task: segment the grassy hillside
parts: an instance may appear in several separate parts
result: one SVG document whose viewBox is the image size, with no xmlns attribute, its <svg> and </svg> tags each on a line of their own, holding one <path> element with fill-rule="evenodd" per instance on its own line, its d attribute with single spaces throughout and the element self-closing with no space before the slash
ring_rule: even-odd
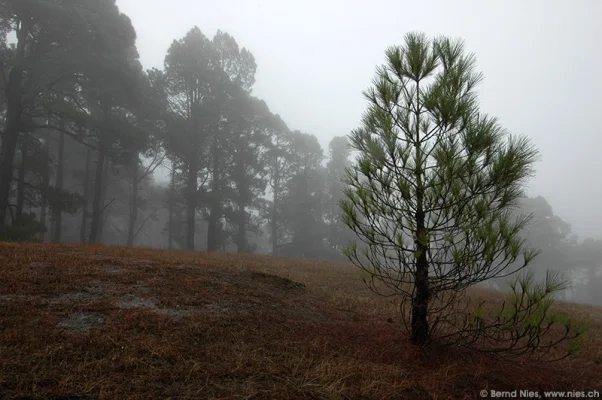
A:
<svg viewBox="0 0 602 400">
<path fill-rule="evenodd" d="M 362 284 L 357 270 L 349 264 L 195 252 L 61 245 L 0 243 L 0 398 L 110 399 L 149 398 L 279 399 L 284 398 L 333 399 L 473 399 L 484 389 L 585 390 L 602 388 L 602 348 L 600 339 L 602 310 L 565 304 L 560 307 L 594 324 L 584 351 L 572 358 L 553 364 L 511 364 L 454 348 L 425 357 L 410 344 L 395 322 L 395 312 L 389 302 L 372 294 Z"/>
</svg>

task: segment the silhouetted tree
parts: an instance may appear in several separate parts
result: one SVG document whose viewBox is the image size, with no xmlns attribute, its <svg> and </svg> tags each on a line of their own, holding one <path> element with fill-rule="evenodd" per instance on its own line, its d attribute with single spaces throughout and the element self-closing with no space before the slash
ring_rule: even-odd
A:
<svg viewBox="0 0 602 400">
<path fill-rule="evenodd" d="M 329 160 L 326 167 L 327 171 L 325 218 L 328 228 L 328 237 L 327 237 L 329 248 L 332 252 L 332 258 L 341 256 L 346 245 L 355 238 L 353 232 L 347 228 L 343 221 L 340 211 L 340 203 L 344 196 L 345 185 L 343 181 L 346 173 L 346 169 L 351 166 L 350 155 L 350 145 L 347 137 L 338 136 L 332 139 L 329 144 Z"/>
<path fill-rule="evenodd" d="M 279 244 L 283 238 L 286 221 L 283 215 L 285 205 L 284 204 L 287 193 L 287 183 L 291 178 L 294 173 L 294 165 L 292 143 L 294 136 L 280 117 L 276 115 L 273 127 L 268 129 L 269 141 L 264 155 L 268 179 L 268 186 L 271 193 L 271 200 L 266 200 L 263 207 L 263 218 L 269 223 L 269 231 L 271 246 L 271 255 L 277 255 Z"/>
<path fill-rule="evenodd" d="M 580 287 L 578 286 L 580 296 L 577 300 L 598 306 L 602 305 L 602 273 L 602 240 L 596 240 L 589 238 L 575 246 L 573 250 L 570 265 L 575 272 L 579 272 L 584 275 L 585 281 Z"/>
<path fill-rule="evenodd" d="M 324 158 L 323 151 L 316 137 L 312 135 L 295 131 L 291 145 L 293 165 L 293 172 L 286 184 L 287 188 L 287 193 L 283 203 L 283 217 L 286 221 L 285 230 L 285 239 L 280 245 L 280 254 L 306 257 L 315 256 L 319 253 L 322 254 L 325 248 L 326 230 L 324 215 L 326 172 L 321 164 Z"/>
<path fill-rule="evenodd" d="M 220 69 L 216 63 L 217 54 L 210 40 L 206 38 L 198 27 L 193 27 L 182 40 L 172 42 L 165 59 L 165 70 L 164 77 L 156 81 L 163 87 L 168 106 L 167 125 L 170 151 L 181 159 L 187 175 L 186 203 L 187 207 L 187 224 L 186 247 L 193 250 L 199 192 L 199 175 L 207 159 L 207 150 L 206 146 L 209 135 L 209 125 L 218 123 L 219 119 L 215 112 L 215 105 L 220 79 Z"/>
<path fill-rule="evenodd" d="M 551 271 L 563 274 L 567 280 L 571 281 L 572 273 L 571 260 L 575 244 L 570 225 L 555 214 L 546 199 L 541 196 L 531 198 L 524 198 L 519 200 L 517 213 L 528 214 L 532 216 L 530 224 L 524 228 L 521 234 L 528 246 L 539 250 L 539 254 L 528 267 L 533 272 L 535 279 L 540 280 L 545 279 L 547 273 Z M 506 278 L 499 278 L 494 280 L 500 286 L 506 282 Z M 520 267 L 515 262 L 512 267 Z"/>
</svg>

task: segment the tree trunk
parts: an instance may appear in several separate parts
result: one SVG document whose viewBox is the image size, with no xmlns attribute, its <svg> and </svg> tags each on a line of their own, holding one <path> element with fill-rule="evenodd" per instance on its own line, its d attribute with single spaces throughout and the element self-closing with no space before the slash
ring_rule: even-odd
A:
<svg viewBox="0 0 602 400">
<path fill-rule="evenodd" d="M 98 234 L 97 239 L 97 243 L 103 243 L 104 236 L 106 227 L 106 223 L 110 216 L 110 203 L 107 203 L 107 189 L 111 183 L 110 179 L 108 182 L 105 178 L 109 176 L 110 168 L 110 163 L 105 159 L 103 171 L 103 182 L 101 192 L 101 198 L 100 202 L 101 206 L 101 210 L 99 222 Z"/>
<path fill-rule="evenodd" d="M 210 213 L 208 221 L 207 242 L 207 251 L 218 251 L 220 247 L 221 225 L 220 221 L 221 213 L 221 207 L 218 184 L 214 184 L 212 190 L 210 204 Z"/>
<path fill-rule="evenodd" d="M 242 253 L 246 252 L 248 248 L 246 235 L 247 221 L 247 215 L 245 210 L 249 197 L 249 187 L 246 176 L 246 167 L 244 162 L 240 162 L 236 167 L 236 173 L 240 178 L 239 182 L 237 182 L 238 191 L 239 193 L 237 201 L 238 208 L 236 217 L 238 229 L 236 233 L 235 241 L 237 246 L 237 252 Z"/>
<path fill-rule="evenodd" d="M 245 253 L 248 249 L 246 237 L 246 217 L 247 217 L 244 205 L 240 203 L 237 217 L 238 223 L 237 221 L 238 228 L 236 240 L 237 250 L 238 253 Z"/>
<path fill-rule="evenodd" d="M 93 244 L 97 243 L 99 235 L 102 215 L 102 205 L 101 205 L 103 186 L 103 174 L 105 162 L 105 151 L 102 147 L 99 149 L 94 182 L 94 189 L 92 205 L 91 228 L 88 243 Z"/>
<path fill-rule="evenodd" d="M 217 239 L 217 225 L 218 221 L 216 216 L 215 209 L 212 204 L 208 220 L 207 233 L 207 251 L 212 252 L 217 251 L 218 246 Z M 213 200 L 212 203 L 213 205 Z"/>
<path fill-rule="evenodd" d="M 2 137 L 0 148 L 0 233 L 2 233 L 6 225 L 6 216 L 9 205 L 10 190 L 13 177 L 13 166 L 15 153 L 21 126 L 21 119 L 24 107 L 23 100 L 23 86 L 26 42 L 28 37 L 30 28 L 32 23 L 28 20 L 21 21 L 20 26 L 17 32 L 17 38 L 15 66 L 11 70 L 8 76 L 8 82 L 6 86 L 5 93 L 7 103 L 5 127 Z"/>
<path fill-rule="evenodd" d="M 596 275 L 596 271 L 598 268 L 594 266 L 590 266 L 587 271 L 588 279 L 588 287 L 587 285 L 588 290 L 589 300 L 589 304 L 596 305 L 597 307 L 596 301 L 598 296 L 599 288 L 599 284 L 598 286 L 599 281 Z"/>
<path fill-rule="evenodd" d="M 130 202 L 130 211 L 128 229 L 127 246 L 132 248 L 134 244 L 135 228 L 137 218 L 138 206 L 138 163 L 139 159 L 137 155 L 135 155 L 133 160 L 131 168 L 132 168 L 132 186 Z"/>
<path fill-rule="evenodd" d="M 21 146 L 21 165 L 19 170 L 18 183 L 17 194 L 16 215 L 16 219 L 20 219 L 22 215 L 24 206 L 25 194 L 25 180 L 28 149 L 28 134 L 24 131 Z"/>
<path fill-rule="evenodd" d="M 195 163 L 190 163 L 188 168 L 187 191 L 187 224 L 186 245 L 188 250 L 194 250 L 194 245 L 196 222 L 197 191 L 198 169 Z"/>
<path fill-rule="evenodd" d="M 219 157 L 218 150 L 219 152 L 217 137 L 214 137 L 211 153 L 212 159 L 212 168 L 211 172 L 212 176 L 210 202 L 210 213 L 208 221 L 207 242 L 207 251 L 213 252 L 218 250 L 219 246 L 219 241 L 218 236 L 220 235 L 219 220 L 221 216 L 221 198 L 220 194 Z"/>
<path fill-rule="evenodd" d="M 172 167 L 170 179 L 170 187 L 168 203 L 169 214 L 168 221 L 168 249 L 173 249 L 173 235 L 174 225 L 173 227 L 174 220 L 173 215 L 174 217 L 174 204 L 175 194 L 176 164 L 175 157 L 172 163 Z"/>
<path fill-rule="evenodd" d="M 428 312 L 428 304 L 430 295 L 428 273 L 427 247 L 423 239 L 426 234 L 424 224 L 424 212 L 419 210 L 416 214 L 417 227 L 416 232 L 417 237 L 415 243 L 417 249 L 418 255 L 416 266 L 415 285 L 415 292 L 412 301 L 411 335 L 413 343 L 420 345 L 424 345 L 428 341 L 429 335 Z"/>
<path fill-rule="evenodd" d="M 301 245 L 297 247 L 297 252 L 300 253 L 299 256 L 305 258 L 313 250 L 313 246 L 310 225 L 311 227 L 312 222 L 310 222 L 313 217 L 310 209 L 311 205 L 307 203 L 313 201 L 308 196 L 309 192 L 308 171 L 305 167 L 303 174 L 303 192 L 306 199 L 304 206 L 305 210 L 301 210 L 304 214 L 299 231 L 300 233 L 299 237 L 295 238 L 295 241 Z"/>
<path fill-rule="evenodd" d="M 64 133 L 60 131 L 59 136 L 58 150 L 57 161 L 57 172 L 55 184 L 56 194 L 61 193 L 63 189 L 64 161 Z M 61 240 L 62 224 L 62 211 L 60 207 L 58 207 L 53 211 L 54 227 L 53 237 L 52 241 L 58 244 Z"/>
<path fill-rule="evenodd" d="M 81 220 L 80 231 L 80 242 L 85 243 L 86 241 L 87 227 L 88 215 L 89 193 L 90 168 L 91 160 L 91 148 L 86 146 L 86 159 L 85 172 L 83 194 L 82 216 Z"/>
<path fill-rule="evenodd" d="M 21 117 L 23 106 L 21 100 L 22 90 L 21 86 L 23 77 L 23 69 L 16 66 L 10 71 L 8 86 L 6 90 L 7 96 L 7 111 L 5 127 L 2 137 L 2 142 L 0 148 L 0 233 L 6 225 L 6 217 L 9 205 L 10 190 L 13 178 L 14 159 L 21 125 Z"/>
<path fill-rule="evenodd" d="M 279 194 L 279 180 L 278 173 L 277 171 L 274 180 L 274 185 L 273 189 L 274 193 L 273 197 L 273 201 L 270 224 L 271 230 L 272 255 L 276 255 L 278 250 L 278 210 L 279 202 L 278 204 Z"/>
<path fill-rule="evenodd" d="M 48 231 L 49 235 L 49 241 L 51 238 L 52 232 L 54 232 L 54 220 L 51 216 L 50 221 L 50 226 Z"/>
<path fill-rule="evenodd" d="M 423 207 L 424 196 L 423 173 L 423 163 L 420 133 L 420 111 L 416 112 L 415 136 L 416 166 L 416 207 L 415 220 L 416 218 L 415 247 L 417 252 L 415 282 L 415 290 L 412 303 L 411 338 L 413 343 L 420 346 L 425 345 L 429 340 L 428 305 L 430 295 L 428 271 L 429 268 L 427 256 L 428 246 L 428 239 L 425 227 L 425 212 Z M 417 97 L 420 92 L 417 88 Z"/>
<path fill-rule="evenodd" d="M 41 202 L 40 219 L 40 223 L 46 226 L 47 212 L 47 193 L 49 186 L 49 180 L 50 176 L 48 171 L 50 167 L 49 163 L 50 155 L 49 146 L 47 142 L 43 145 L 46 153 L 46 167 L 42 173 L 42 181 Z M 46 236 L 46 232 L 41 232 L 39 238 L 40 242 L 45 242 Z"/>
</svg>

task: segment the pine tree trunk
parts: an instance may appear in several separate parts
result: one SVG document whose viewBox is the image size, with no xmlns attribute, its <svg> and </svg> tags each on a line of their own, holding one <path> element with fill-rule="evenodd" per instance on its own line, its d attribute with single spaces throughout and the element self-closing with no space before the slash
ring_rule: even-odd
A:
<svg viewBox="0 0 602 400">
<path fill-rule="evenodd" d="M 215 212 L 213 206 L 212 206 L 208 220 L 207 233 L 207 251 L 212 252 L 216 251 L 218 246 L 217 243 L 217 220 Z"/>
<path fill-rule="evenodd" d="M 49 241 L 51 238 L 52 232 L 54 232 L 54 220 L 51 216 L 50 221 L 50 226 L 48 231 L 49 235 Z"/>
<path fill-rule="evenodd" d="M 23 108 L 21 101 L 23 70 L 21 67 L 14 66 L 9 75 L 9 82 L 6 90 L 7 96 L 7 111 L 5 127 L 2 138 L 2 142 L 0 146 L 0 232 L 4 230 L 7 222 L 6 217 L 9 205 L 10 192 L 13 176 L 14 161 L 21 123 L 21 116 Z"/>
<path fill-rule="evenodd" d="M 130 202 L 130 212 L 128 228 L 127 247 L 133 247 L 134 244 L 135 228 L 137 218 L 138 206 L 138 163 L 139 159 L 137 155 L 136 155 L 132 164 L 132 188 Z"/>
<path fill-rule="evenodd" d="M 429 338 L 428 305 L 430 295 L 429 286 L 428 271 L 427 248 L 421 238 L 425 236 L 424 221 L 424 212 L 420 211 L 416 215 L 417 226 L 416 235 L 417 233 L 416 247 L 418 252 L 418 256 L 416 265 L 415 286 L 415 293 L 412 302 L 411 336 L 414 344 L 421 345 L 425 345 Z"/>
<path fill-rule="evenodd" d="M 91 165 L 91 151 L 90 147 L 86 147 L 86 159 L 85 172 L 83 194 L 83 198 L 82 213 L 80 229 L 80 242 L 85 243 L 86 241 L 87 227 L 88 215 L 89 193 L 89 186 Z"/>
<path fill-rule="evenodd" d="M 423 206 L 424 199 L 423 170 L 423 162 L 420 133 L 420 111 L 416 113 L 415 135 L 416 167 L 416 207 L 415 220 L 416 218 L 415 246 L 417 253 L 415 280 L 415 290 L 412 302 L 411 337 L 413 343 L 422 346 L 426 344 L 429 338 L 428 309 L 428 304 L 430 296 L 428 271 L 429 267 L 427 258 L 428 242 L 427 233 L 425 227 L 425 212 Z M 417 87 L 417 97 L 420 92 Z"/>
<path fill-rule="evenodd" d="M 102 147 L 99 149 L 94 182 L 94 189 L 92 205 L 91 228 L 88 243 L 93 244 L 97 243 L 99 237 L 102 214 L 102 205 L 101 205 L 103 186 L 103 176 L 105 161 L 105 151 Z"/>
<path fill-rule="evenodd" d="M 50 159 L 50 155 L 48 143 L 47 142 L 43 145 L 46 152 L 46 168 L 42 172 L 42 181 L 41 202 L 40 219 L 40 223 L 46 226 L 47 212 L 47 193 L 49 186 L 49 180 L 50 176 L 48 170 L 50 167 L 48 160 Z M 46 238 L 46 232 L 41 232 L 38 239 L 42 242 L 45 242 Z"/>
<path fill-rule="evenodd" d="M 221 227 L 220 220 L 222 208 L 220 195 L 219 194 L 220 190 L 219 185 L 219 177 L 215 173 L 212 182 L 212 188 L 210 200 L 210 214 L 208 220 L 207 243 L 207 251 L 213 252 L 219 250 L 221 242 L 220 238 L 221 232 Z"/>
<path fill-rule="evenodd" d="M 176 166 L 175 157 L 172 163 L 172 167 L 170 179 L 170 188 L 168 204 L 169 211 L 168 228 L 168 249 L 172 249 L 173 245 L 174 215 L 174 206 L 175 192 Z"/>
<path fill-rule="evenodd" d="M 106 223 L 110 216 L 110 210 L 109 203 L 107 203 L 107 190 L 109 185 L 111 181 L 105 178 L 109 176 L 110 168 L 110 162 L 105 158 L 103 173 L 103 183 L 101 191 L 101 198 L 100 202 L 101 206 L 101 210 L 98 230 L 97 243 L 103 243 L 104 234 L 105 234 Z"/>
<path fill-rule="evenodd" d="M 279 204 L 278 202 L 280 194 L 279 170 L 279 166 L 277 164 L 274 178 L 274 182 L 273 191 L 274 191 L 272 208 L 270 225 L 271 227 L 271 237 L 272 251 L 272 255 L 276 255 L 278 250 L 278 210 Z"/>
<path fill-rule="evenodd" d="M 238 208 L 236 217 L 237 221 L 236 224 L 238 227 L 235 240 L 237 247 L 237 252 L 242 253 L 246 252 L 248 248 L 246 239 L 247 219 L 247 215 L 245 210 L 249 196 L 249 186 L 246 177 L 246 166 L 244 162 L 240 162 L 236 168 L 236 174 L 241 178 L 237 184 L 238 191 L 239 193 L 237 201 Z"/>
<path fill-rule="evenodd" d="M 236 240 L 237 250 L 238 253 L 243 253 L 247 252 L 248 247 L 246 237 L 246 213 L 245 208 L 243 204 L 239 204 L 239 208 L 237 217 L 238 223 L 237 221 L 238 228 Z"/>
<path fill-rule="evenodd" d="M 64 161 L 64 133 L 60 131 L 59 135 L 59 139 L 57 161 L 57 172 L 55 184 L 55 188 L 57 193 L 61 193 L 63 189 Z M 61 240 L 62 224 L 62 211 L 60 207 L 59 207 L 53 211 L 54 227 L 53 237 L 52 241 L 58 244 Z"/>
<path fill-rule="evenodd" d="M 219 151 L 217 138 L 214 138 L 211 152 L 212 160 L 212 169 L 211 173 L 212 179 L 211 183 L 210 212 L 208 221 L 207 242 L 207 251 L 213 252 L 218 250 L 219 246 L 219 240 L 218 238 L 220 230 L 218 227 L 219 219 L 221 216 L 221 205 L 220 203 L 221 199 L 219 193 L 220 192 L 219 159 L 218 151 Z"/>
<path fill-rule="evenodd" d="M 195 163 L 190 163 L 188 169 L 187 192 L 187 221 L 186 244 L 188 250 L 194 250 L 194 244 L 196 224 L 197 189 L 198 189 L 197 185 L 198 171 Z"/>
<path fill-rule="evenodd" d="M 16 219 L 20 219 L 22 215 L 24 206 L 25 194 L 25 179 L 27 163 L 28 145 L 28 140 L 29 140 L 27 132 L 24 131 L 21 146 L 21 165 L 19 171 L 17 193 L 16 215 Z"/>
<path fill-rule="evenodd" d="M 28 37 L 30 28 L 33 23 L 29 20 L 22 20 L 17 33 L 17 37 L 15 65 L 10 71 L 8 75 L 8 82 L 5 89 L 6 102 L 7 102 L 5 126 L 0 147 L 0 234 L 4 231 L 6 224 L 6 217 L 9 205 L 10 190 L 13 178 L 13 166 L 17 143 L 21 127 L 21 118 L 24 108 L 23 99 L 23 86 L 26 42 Z"/>
</svg>

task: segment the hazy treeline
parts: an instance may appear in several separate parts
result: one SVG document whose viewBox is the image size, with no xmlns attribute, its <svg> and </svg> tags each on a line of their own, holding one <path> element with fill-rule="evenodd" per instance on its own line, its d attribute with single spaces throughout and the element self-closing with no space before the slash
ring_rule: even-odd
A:
<svg viewBox="0 0 602 400">
<path fill-rule="evenodd" d="M 291 130 L 279 116 L 271 113 L 265 102 L 251 95 L 257 65 L 251 51 L 239 48 L 234 38 L 220 30 L 210 39 L 196 27 L 170 45 L 163 69 L 144 70 L 138 59 L 135 31 L 128 17 L 120 13 L 113 1 L 83 0 L 62 2 L 38 1 L 1 1 L 3 95 L 0 104 L 2 120 L 2 165 L 0 169 L 0 215 L 3 239 L 98 243 L 192 249 L 254 251 L 284 255 L 340 258 L 340 248 L 349 236 L 339 218 L 338 203 L 342 191 L 340 181 L 350 154 L 344 137 L 335 137 L 325 152 L 314 135 Z M 168 171 L 168 182 L 155 182 L 156 171 Z"/>
<path fill-rule="evenodd" d="M 346 132 L 339 132 L 324 150 L 315 136 L 289 128 L 281 118 L 270 111 L 266 103 L 252 95 L 257 65 L 251 51 L 239 47 L 235 38 L 220 30 L 210 39 L 196 26 L 182 38 L 176 38 L 168 49 L 163 69 L 143 70 L 136 47 L 136 32 L 127 16 L 119 12 L 114 0 L 0 0 L 0 130 L 0 235 L 3 240 L 40 240 L 50 242 L 83 242 L 152 247 L 247 252 L 326 259 L 342 259 L 341 250 L 355 236 L 342 222 L 339 204 L 344 189 L 340 180 L 350 160 Z M 543 250 L 533 267 L 542 276 L 545 269 L 558 269 L 573 278 L 574 290 L 567 295 L 572 300 L 602 304 L 602 300 L 595 290 L 602 257 L 602 242 L 589 239 L 580 243 L 570 232 L 570 225 L 554 215 L 549 204 L 541 197 L 525 200 L 523 210 L 534 212 L 535 220 L 527 232 L 529 244 Z M 168 180 L 155 180 L 161 170 Z"/>
<path fill-rule="evenodd" d="M 533 271 L 538 281 L 543 281 L 546 277 L 546 271 L 551 270 L 559 272 L 571 283 L 571 287 L 564 292 L 565 300 L 570 301 L 593 304 L 602 306 L 602 296 L 600 290 L 602 286 L 602 240 L 596 240 L 589 238 L 581 241 L 571 230 L 571 224 L 554 214 L 552 207 L 545 198 L 538 196 L 534 198 L 527 198 L 522 200 L 519 212 L 532 214 L 532 221 L 525 229 L 523 236 L 528 246 L 540 250 L 539 254 L 528 268 Z M 507 288 L 507 279 L 500 279 L 492 285 L 502 288 Z"/>
</svg>

